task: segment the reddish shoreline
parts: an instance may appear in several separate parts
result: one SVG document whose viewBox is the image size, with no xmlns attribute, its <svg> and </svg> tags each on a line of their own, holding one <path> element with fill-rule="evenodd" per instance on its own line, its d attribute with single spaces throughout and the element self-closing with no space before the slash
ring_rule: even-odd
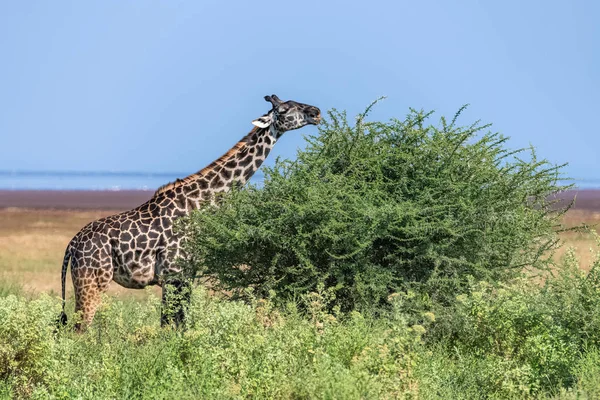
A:
<svg viewBox="0 0 600 400">
<path fill-rule="evenodd" d="M 575 203 L 572 209 L 592 211 L 600 211 L 600 189 L 574 189 L 576 190 L 571 190 L 560 193 L 557 197 L 569 201 L 576 199 Z"/>
<path fill-rule="evenodd" d="M 17 207 L 22 208 L 45 209 L 102 210 L 125 210 L 130 209 L 142 204 L 151 198 L 155 191 L 130 190 L 116 191 L 85 191 L 75 190 L 71 191 L 35 190 L 0 190 L 0 208 Z"/>
<path fill-rule="evenodd" d="M 138 190 L 108 191 L 89 191 L 75 190 L 71 191 L 35 190 L 0 190 L 0 209 L 11 207 L 39 209 L 108 210 L 125 210 L 133 208 L 149 200 L 155 194 L 153 190 L 146 191 Z M 582 189 L 560 193 L 559 197 L 565 199 L 571 199 L 576 195 L 576 202 L 573 209 L 600 211 L 600 189 Z"/>
</svg>

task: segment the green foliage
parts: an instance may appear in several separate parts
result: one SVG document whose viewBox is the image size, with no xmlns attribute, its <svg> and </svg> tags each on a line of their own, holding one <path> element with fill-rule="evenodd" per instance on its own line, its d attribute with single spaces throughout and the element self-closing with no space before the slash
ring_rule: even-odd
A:
<svg viewBox="0 0 600 400">
<path fill-rule="evenodd" d="M 16 295 L 24 295 L 26 294 L 22 286 L 12 283 L 4 282 L 0 282 L 0 297 L 5 297 L 11 294 Z"/>
<path fill-rule="evenodd" d="M 600 261 L 597 259 L 588 274 L 579 270 L 573 253 L 569 253 L 561 265 L 557 266 L 556 276 L 548 276 L 543 285 L 531 279 L 520 278 L 509 285 L 482 282 L 472 283 L 470 293 L 457 296 L 456 302 L 450 307 L 438 310 L 436 324 L 430 329 L 426 338 L 427 345 L 437 349 L 430 357 L 431 362 L 423 363 L 424 382 L 439 391 L 485 392 L 489 397 L 508 398 L 526 398 L 542 392 L 551 393 L 560 388 L 573 388 L 594 398 L 600 388 L 598 366 L 592 366 L 600 348 Z"/>
<path fill-rule="evenodd" d="M 421 399 L 526 399 L 532 397 L 531 376 L 531 368 L 526 364 L 521 364 L 515 360 L 503 358 L 494 354 L 489 354 L 484 357 L 478 357 L 469 352 L 464 352 L 458 349 L 450 350 L 442 346 L 432 346 L 430 351 L 421 354 L 421 360 L 415 373 L 419 382 L 419 391 Z"/>
<path fill-rule="evenodd" d="M 250 289 L 245 302 L 222 299 L 201 288 L 193 290 L 188 309 L 188 323 L 185 331 L 159 327 L 160 299 L 152 295 L 145 301 L 122 301 L 107 297 L 89 330 L 80 336 L 67 329 L 54 333 L 61 300 L 43 295 L 37 298 L 9 295 L 0 298 L 0 398 L 79 398 L 83 399 L 124 398 L 341 398 L 505 399 L 546 398 L 597 398 L 600 392 L 600 262 L 596 261 L 590 273 L 581 273 L 572 254 L 543 283 L 524 279 L 502 284 L 470 281 L 470 293 L 459 295 L 451 305 L 424 312 L 408 310 L 417 297 L 415 293 L 393 293 L 388 297 L 389 311 L 380 319 L 358 312 L 329 311 L 335 298 L 323 285 L 280 308 L 268 299 L 256 298 Z"/>
<path fill-rule="evenodd" d="M 52 329 L 59 309 L 58 304 L 47 296 L 43 296 L 33 301 L 26 301 L 11 294 L 0 298 L 0 381 L 8 384 L 18 396 L 25 396 L 30 394 L 31 388 L 43 380 L 52 363 L 51 355 L 54 348 L 54 342 L 52 336 Z"/>
<path fill-rule="evenodd" d="M 571 398 L 586 399 L 595 399 L 600 398 L 600 350 L 597 348 L 593 348 L 583 354 L 584 355 L 577 364 L 575 369 L 575 373 L 578 378 L 577 384 L 572 392 L 576 392 L 576 396 L 570 396 Z"/>
<path fill-rule="evenodd" d="M 278 160 L 274 167 L 265 171 L 264 186 L 237 190 L 224 197 L 218 207 L 207 208 L 194 214 L 184 228 L 189 238 L 187 250 L 194 261 L 187 266 L 196 274 L 213 279 L 215 286 L 237 293 L 251 286 L 259 297 L 274 291 L 277 299 L 285 301 L 315 289 L 320 283 L 336 297 L 331 304 L 346 310 L 381 309 L 389 294 L 410 289 L 428 297 L 429 301 L 449 304 L 456 294 L 468 288 L 467 276 L 488 281 L 505 280 L 518 274 L 524 267 L 544 268 L 547 258 L 541 254 L 556 243 L 554 228 L 563 209 L 548 199 L 550 195 L 565 188 L 558 183 L 561 168 L 537 159 L 534 151 L 506 149 L 506 138 L 496 133 L 483 133 L 489 126 L 476 123 L 462 128 L 456 125 L 457 114 L 450 124 L 442 117 L 440 126 L 426 125 L 430 113 L 411 111 L 405 119 L 386 122 L 364 122 L 369 107 L 351 127 L 344 112 L 329 111 L 329 121 L 322 122 L 319 135 L 310 137 L 308 147 L 298 153 L 296 161 Z"/>
<path fill-rule="evenodd" d="M 339 319 L 323 311 L 321 296 L 316 292 L 305 299 L 311 304 L 310 317 L 304 317 L 292 303 L 284 310 L 276 310 L 271 302 L 258 299 L 250 304 L 220 300 L 211 296 L 201 288 L 193 292 L 188 312 L 189 322 L 187 331 L 158 327 L 160 300 L 152 295 L 146 302 L 121 301 L 106 298 L 91 328 L 82 336 L 67 329 L 54 335 L 56 317 L 61 301 L 44 296 L 33 301 L 12 296 L 0 297 L 0 396 L 20 398 L 99 399 L 130 398 L 137 399 L 178 398 L 187 399 L 210 398 L 345 398 L 384 398 L 410 396 L 417 390 L 412 374 L 421 335 L 400 320 L 374 320 L 355 313 Z"/>
</svg>

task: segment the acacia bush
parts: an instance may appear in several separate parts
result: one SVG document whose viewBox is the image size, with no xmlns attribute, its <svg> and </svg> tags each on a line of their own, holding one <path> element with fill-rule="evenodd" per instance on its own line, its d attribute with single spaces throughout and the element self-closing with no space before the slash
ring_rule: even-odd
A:
<svg viewBox="0 0 600 400">
<path fill-rule="evenodd" d="M 538 159 L 533 149 L 509 150 L 506 137 L 488 130 L 489 126 L 476 123 L 466 126 L 455 124 L 462 108 L 450 122 L 442 117 L 438 125 L 427 124 L 431 114 L 413 110 L 402 120 L 393 119 L 388 122 L 365 122 L 370 107 L 350 125 L 345 112 L 329 111 L 329 118 L 320 125 L 318 135 L 308 137 L 308 147 L 298 152 L 296 161 L 277 160 L 274 167 L 265 169 L 264 185 L 235 190 L 222 198 L 220 204 L 195 212 L 182 226 L 188 238 L 186 248 L 191 260 L 186 266 L 192 273 L 212 280 L 214 285 L 237 294 L 250 287 L 256 295 L 282 299 L 294 298 L 322 285 L 332 298 L 330 304 L 345 310 L 369 308 L 378 311 L 391 293 L 411 289 L 435 302 L 450 302 L 468 286 L 467 279 L 494 281 L 509 279 L 527 268 L 543 268 L 547 261 L 546 251 L 557 242 L 555 227 L 568 205 L 557 205 L 549 196 L 568 187 L 560 185 L 561 167 Z"/>
</svg>

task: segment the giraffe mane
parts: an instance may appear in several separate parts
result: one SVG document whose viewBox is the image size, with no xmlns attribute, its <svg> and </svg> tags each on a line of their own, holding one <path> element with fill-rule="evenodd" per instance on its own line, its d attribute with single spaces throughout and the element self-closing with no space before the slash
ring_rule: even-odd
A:
<svg viewBox="0 0 600 400">
<path fill-rule="evenodd" d="M 161 186 L 157 189 L 153 196 L 153 198 L 165 192 L 187 184 L 204 175 L 211 171 L 216 167 L 221 166 L 233 155 L 244 150 L 247 146 L 249 138 L 254 134 L 265 129 L 263 128 L 254 127 L 251 131 L 238 142 L 233 147 L 220 157 L 212 162 L 208 165 L 195 173 L 183 178 L 174 181 Z"/>
</svg>

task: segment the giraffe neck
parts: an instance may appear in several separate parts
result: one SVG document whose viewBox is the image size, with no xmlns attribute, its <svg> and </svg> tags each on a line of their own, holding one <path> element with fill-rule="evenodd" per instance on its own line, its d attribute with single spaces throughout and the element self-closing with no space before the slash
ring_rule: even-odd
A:
<svg viewBox="0 0 600 400">
<path fill-rule="evenodd" d="M 238 142 L 226 153 L 201 170 L 184 178 L 163 186 L 156 191 L 153 198 L 166 197 L 174 198 L 179 209 L 185 208 L 184 212 L 189 212 L 193 209 L 198 208 L 202 202 L 212 199 L 215 193 L 229 191 L 234 184 L 244 185 L 260 167 L 272 149 L 277 139 L 280 135 L 273 126 L 266 128 L 255 128 Z"/>
</svg>

